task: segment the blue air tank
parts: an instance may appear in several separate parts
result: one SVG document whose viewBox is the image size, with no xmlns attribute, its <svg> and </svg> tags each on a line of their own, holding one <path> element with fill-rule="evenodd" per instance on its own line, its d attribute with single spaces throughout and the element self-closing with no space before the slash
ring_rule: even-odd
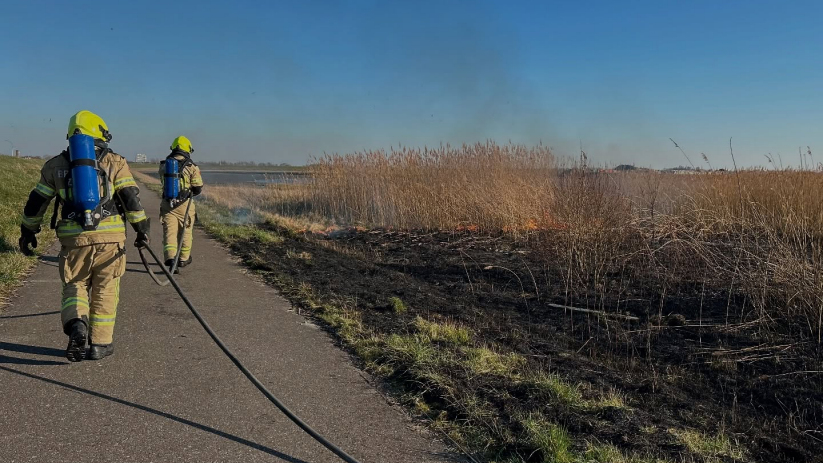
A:
<svg viewBox="0 0 823 463">
<path fill-rule="evenodd" d="M 71 171 L 71 184 L 72 201 L 76 208 L 85 215 L 91 215 L 100 202 L 100 194 L 94 140 L 90 135 L 76 134 L 69 138 L 69 151 Z"/>
<path fill-rule="evenodd" d="M 179 192 L 179 165 L 178 161 L 172 158 L 168 158 L 165 162 L 164 187 L 163 197 L 167 199 L 174 199 L 178 198 Z"/>
</svg>

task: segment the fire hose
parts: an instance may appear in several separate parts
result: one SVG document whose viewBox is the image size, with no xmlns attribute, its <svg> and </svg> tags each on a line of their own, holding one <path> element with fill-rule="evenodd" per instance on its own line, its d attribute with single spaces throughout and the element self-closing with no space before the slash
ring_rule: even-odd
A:
<svg viewBox="0 0 823 463">
<path fill-rule="evenodd" d="M 142 262 L 152 279 L 160 286 L 167 286 L 169 282 L 197 320 L 210 337 L 231 361 L 263 395 L 294 423 L 318 442 L 347 463 L 360 463 L 321 435 L 298 417 L 268 390 L 240 361 L 222 341 L 212 329 L 194 306 L 174 279 L 173 272 L 179 260 L 183 233 L 181 236 L 176 257 L 172 269 L 167 269 L 164 264 L 150 247 L 144 243 L 137 248 Z M 168 281 L 161 282 L 152 269 L 143 251 L 146 250 L 161 269 Z M 192 201 L 190 198 L 186 213 L 188 219 L 188 211 Z"/>
</svg>

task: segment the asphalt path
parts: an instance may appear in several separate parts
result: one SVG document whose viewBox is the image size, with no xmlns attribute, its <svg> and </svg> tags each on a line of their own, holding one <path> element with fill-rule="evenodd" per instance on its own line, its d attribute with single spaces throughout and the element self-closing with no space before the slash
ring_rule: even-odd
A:
<svg viewBox="0 0 823 463">
<path fill-rule="evenodd" d="M 129 231 L 128 270 L 122 281 L 116 328 L 114 356 L 98 361 L 67 362 L 64 355 L 67 339 L 60 326 L 60 284 L 57 267 L 58 246 L 52 247 L 0 315 L 0 462 L 335 462 L 340 460 L 300 430 L 260 394 L 212 342 L 171 287 L 157 287 L 146 274 L 132 245 L 134 233 Z M 245 271 L 228 252 L 200 231 L 195 230 L 193 264 L 183 270 L 177 281 L 214 330 L 235 354 L 274 394 L 306 422 L 362 463 L 407 463 L 463 461 L 449 452 L 436 436 L 421 429 L 397 406 L 391 404 L 327 333 L 297 313 L 278 293 Z M 158 196 L 144 189 L 141 194 L 152 223 L 152 249 L 162 251 Z"/>
</svg>

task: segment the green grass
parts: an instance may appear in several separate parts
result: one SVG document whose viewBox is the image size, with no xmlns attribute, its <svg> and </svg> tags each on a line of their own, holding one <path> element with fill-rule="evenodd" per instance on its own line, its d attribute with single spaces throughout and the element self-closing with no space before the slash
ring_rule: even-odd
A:
<svg viewBox="0 0 823 463">
<path fill-rule="evenodd" d="M 670 429 L 669 432 L 673 435 L 692 452 L 701 456 L 708 462 L 720 461 L 720 457 L 726 457 L 736 460 L 743 460 L 745 457 L 745 453 L 740 447 L 738 443 L 733 441 L 722 432 L 714 435 L 710 435 L 705 433 L 693 430 L 686 430 Z"/>
<path fill-rule="evenodd" d="M 390 305 L 394 313 L 399 314 L 405 313 L 408 309 L 404 302 L 398 297 L 391 297 L 389 300 Z"/>
<path fill-rule="evenodd" d="M 262 230 L 252 225 L 229 226 L 221 225 L 215 225 L 209 227 L 208 231 L 216 236 L 219 240 L 228 240 L 257 241 L 264 244 L 271 243 L 283 243 L 283 238 L 275 233 Z"/>
<path fill-rule="evenodd" d="M 18 241 L 20 234 L 21 215 L 29 194 L 39 180 L 39 173 L 44 161 L 35 159 L 20 159 L 7 156 L 0 156 L 0 304 L 7 297 L 11 290 L 37 261 L 35 257 L 27 257 L 18 251 Z M 49 213 L 44 221 L 42 232 L 38 234 L 38 253 L 44 252 L 54 240 L 54 235 L 48 225 L 51 209 L 49 207 Z"/>
<path fill-rule="evenodd" d="M 232 211 L 212 205 L 205 205 L 198 201 L 197 206 L 198 219 L 207 231 L 220 241 L 228 243 L 239 240 L 244 241 L 255 240 L 264 244 L 273 243 L 278 244 L 283 242 L 284 238 L 275 232 L 263 230 L 254 225 L 253 217 L 250 217 L 248 223 L 237 223 L 237 211 Z M 143 185 L 149 190 L 160 194 L 162 187 L 159 182 L 148 183 L 146 178 L 138 176 L 138 180 L 144 181 Z"/>
<path fill-rule="evenodd" d="M 467 347 L 462 349 L 466 357 L 464 365 L 471 373 L 478 375 L 489 374 L 507 377 L 513 379 L 517 377 L 519 368 L 525 364 L 525 358 L 515 353 L 501 354 L 486 347 Z"/>
<path fill-rule="evenodd" d="M 595 405 L 600 408 L 610 408 L 626 409 L 630 408 L 626 405 L 624 395 L 619 391 L 612 389 L 607 393 L 600 399 L 595 402 Z"/>
<path fill-rule="evenodd" d="M 238 222 L 238 212 L 210 205 L 206 206 L 201 202 L 197 202 L 197 209 L 198 218 L 206 231 L 222 242 L 245 241 L 256 241 L 263 244 L 280 244 L 285 240 L 281 235 L 273 231 L 261 229 L 255 225 L 256 218 L 249 216 L 245 222 Z M 149 190 L 159 191 L 159 185 L 148 185 Z"/>
<path fill-rule="evenodd" d="M 585 453 L 579 461 L 587 463 L 671 463 L 667 460 L 650 456 L 645 456 L 633 454 L 627 455 L 615 446 L 611 444 L 593 443 L 589 442 Z"/>
<path fill-rule="evenodd" d="M 467 345 L 470 343 L 472 336 L 471 332 L 468 328 L 462 327 L 452 323 L 438 323 L 428 321 L 419 316 L 415 320 L 414 324 L 418 333 L 427 337 L 435 342 L 442 342 L 457 345 Z"/>
<path fill-rule="evenodd" d="M 608 444 L 589 444 L 589 445 L 585 453 L 586 460 L 595 463 L 628 463 L 628 460 L 619 449 L 612 445 Z"/>
<path fill-rule="evenodd" d="M 528 379 L 527 383 L 543 397 L 565 404 L 567 406 L 575 408 L 585 408 L 588 404 L 581 394 L 579 385 L 573 384 L 569 384 L 557 375 L 545 372 L 538 372 Z"/>
<path fill-rule="evenodd" d="M 387 355 L 387 359 L 391 362 L 399 364 L 407 365 L 414 369 L 421 370 L 435 366 L 439 360 L 437 351 L 430 341 L 424 337 L 415 335 L 407 336 L 396 334 L 392 334 L 387 337 L 385 341 L 385 347 Z"/>
<path fill-rule="evenodd" d="M 545 463 L 572 463 L 576 461 L 575 457 L 571 450 L 572 445 L 568 432 L 557 424 L 547 421 L 545 417 L 539 413 L 535 412 L 530 414 L 521 421 L 529 442 L 542 453 L 542 461 Z"/>
<path fill-rule="evenodd" d="M 237 212 L 211 205 L 206 205 L 201 202 L 196 202 L 199 223 L 203 225 L 206 231 L 222 242 L 229 243 L 236 241 L 244 241 L 255 240 L 263 244 L 273 243 L 278 244 L 283 242 L 284 238 L 275 232 L 261 229 L 254 225 L 254 217 L 250 217 L 246 223 L 237 223 Z M 159 182 L 142 177 L 138 173 L 137 177 L 148 190 L 159 193 L 163 190 Z"/>
<path fill-rule="evenodd" d="M 523 382 L 542 398 L 554 403 L 562 404 L 568 407 L 580 410 L 595 410 L 611 408 L 630 410 L 630 407 L 626 405 L 624 396 L 619 391 L 611 390 L 595 399 L 588 399 L 583 396 L 581 384 L 570 384 L 558 375 L 544 371 L 540 371 L 527 375 Z"/>
</svg>

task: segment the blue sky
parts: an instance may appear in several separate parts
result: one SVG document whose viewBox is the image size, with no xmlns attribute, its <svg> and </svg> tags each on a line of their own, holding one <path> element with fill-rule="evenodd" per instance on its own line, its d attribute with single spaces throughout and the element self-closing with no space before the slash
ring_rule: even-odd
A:
<svg viewBox="0 0 823 463">
<path fill-rule="evenodd" d="M 549 144 L 560 154 L 576 154 L 580 142 L 594 161 L 662 167 L 687 163 L 668 138 L 678 141 L 696 164 L 704 151 L 715 167 L 729 164 L 728 139 L 733 136 L 739 163 L 765 164 L 764 153 L 780 154 L 785 164 L 798 163 L 797 147 L 823 148 L 823 35 L 819 31 L 823 1 L 385 1 L 213 1 L 82 2 L 1 0 L 3 36 L 0 46 L 0 140 L 8 140 L 26 154 L 56 154 L 64 147 L 67 118 L 82 108 L 103 115 L 114 135 L 112 148 L 131 159 L 138 151 L 154 157 L 164 156 L 172 139 L 182 133 L 193 140 L 198 158 L 303 163 L 312 155 L 403 145 L 416 146 L 492 140 Z M 9 143 L 0 141 L 0 152 L 9 152 Z"/>
</svg>

